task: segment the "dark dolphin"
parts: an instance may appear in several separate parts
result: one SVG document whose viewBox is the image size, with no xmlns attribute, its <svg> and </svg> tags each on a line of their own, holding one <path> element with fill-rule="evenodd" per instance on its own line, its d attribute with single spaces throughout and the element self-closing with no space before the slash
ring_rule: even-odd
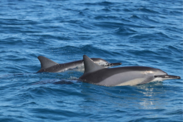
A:
<svg viewBox="0 0 183 122">
<path fill-rule="evenodd" d="M 85 55 L 83 57 L 85 70 L 84 74 L 79 78 L 81 81 L 98 85 L 109 86 L 117 86 L 132 85 L 143 84 L 155 81 L 161 81 L 169 79 L 180 79 L 180 77 L 179 76 L 175 76 L 169 75 L 165 72 L 159 69 L 153 68 L 152 67 L 136 66 L 121 67 L 115 68 L 104 68 L 94 63 L 90 58 Z"/>
<path fill-rule="evenodd" d="M 59 64 L 47 58 L 42 56 L 38 56 L 38 58 L 41 64 L 41 69 L 36 73 L 45 72 L 62 72 L 68 70 L 72 70 L 76 69 L 74 70 L 84 71 L 84 70 L 83 66 L 84 68 L 83 60 L 80 60 L 67 63 L 61 64 Z M 97 58 L 93 58 L 91 59 L 95 62 L 93 63 L 96 63 L 102 66 L 103 67 L 108 67 L 112 66 L 121 65 L 121 63 L 110 63 L 104 60 L 105 59 Z"/>
</svg>

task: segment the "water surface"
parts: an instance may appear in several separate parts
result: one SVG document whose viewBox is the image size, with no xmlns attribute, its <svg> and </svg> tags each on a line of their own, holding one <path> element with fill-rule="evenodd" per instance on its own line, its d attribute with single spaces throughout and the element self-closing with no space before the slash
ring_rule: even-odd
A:
<svg viewBox="0 0 183 122">
<path fill-rule="evenodd" d="M 183 118 L 183 80 L 167 80 L 163 82 L 158 82 L 135 86 L 108 87 L 100 86 L 85 83 L 75 82 L 84 73 L 75 71 L 70 71 L 62 73 L 43 73 L 35 74 L 40 68 L 40 64 L 37 58 L 40 55 L 47 57 L 59 63 L 64 63 L 81 59 L 84 54 L 88 55 L 89 57 L 102 58 L 110 62 L 122 62 L 122 66 L 132 66 L 136 65 L 147 66 L 158 68 L 170 74 L 183 77 L 183 16 L 183 2 L 180 0 L 169 1 L 147 0 L 87 0 L 83 1 L 63 0 L 0 0 L 0 86 L 0 121 L 5 122 L 30 122 L 43 121 L 47 122 L 60 121 L 79 122 L 84 121 L 88 122 L 99 121 L 112 122 L 110 121 L 120 122 L 124 121 L 137 122 L 182 122 Z M 58 81 L 71 82 L 73 84 L 57 84 Z"/>
</svg>

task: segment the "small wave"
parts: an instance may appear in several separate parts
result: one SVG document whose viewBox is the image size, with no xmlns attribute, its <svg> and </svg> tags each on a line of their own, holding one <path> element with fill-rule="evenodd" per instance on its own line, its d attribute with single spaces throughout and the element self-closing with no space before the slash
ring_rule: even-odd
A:
<svg viewBox="0 0 183 122">
<path fill-rule="evenodd" d="M 153 9 L 149 9 L 152 7 L 146 8 L 147 7 L 144 7 L 137 9 L 143 12 L 148 13 L 155 15 L 153 14 L 159 14 L 158 9 L 156 12 L 156 9 L 152 8 Z"/>
<path fill-rule="evenodd" d="M 129 27 L 124 27 L 126 26 L 122 27 L 124 26 L 120 27 L 115 31 L 116 34 L 126 36 L 132 35 L 136 33 L 137 33 L 137 31 Z"/>
<path fill-rule="evenodd" d="M 170 112 L 164 113 L 167 115 L 182 115 L 183 114 L 183 110 L 181 109 L 177 109 L 179 110 L 175 110 Z"/>
<path fill-rule="evenodd" d="M 119 26 L 124 26 L 124 24 L 119 22 L 96 22 L 92 24 L 95 24 L 93 25 L 104 28 L 108 28 L 113 29 L 111 28 L 115 29 L 121 27 Z"/>
<path fill-rule="evenodd" d="M 155 32 L 157 33 L 153 33 L 141 34 L 137 34 L 130 37 L 130 42 L 134 43 L 133 42 L 135 43 L 140 41 L 141 42 L 145 42 L 149 41 L 147 42 L 155 40 L 161 42 L 165 40 L 167 40 L 171 39 L 169 36 L 162 32 Z"/>
<path fill-rule="evenodd" d="M 105 1 L 101 2 L 95 2 L 91 3 L 93 2 L 88 3 L 84 3 L 84 5 L 93 6 L 98 5 L 103 6 L 107 6 L 115 4 L 116 3 Z"/>
</svg>

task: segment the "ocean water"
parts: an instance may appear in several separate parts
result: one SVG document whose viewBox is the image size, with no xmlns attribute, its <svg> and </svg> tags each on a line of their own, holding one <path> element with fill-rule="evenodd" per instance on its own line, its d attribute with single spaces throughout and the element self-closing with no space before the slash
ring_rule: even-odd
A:
<svg viewBox="0 0 183 122">
<path fill-rule="evenodd" d="M 95 122 L 99 121 L 104 122 L 183 122 L 183 80 L 169 80 L 134 86 L 105 87 L 79 82 L 76 80 L 84 73 L 76 71 L 69 71 L 61 73 L 36 73 L 40 68 L 40 61 L 36 58 L 40 55 L 47 57 L 59 63 L 64 63 L 82 59 L 83 54 L 96 58 L 102 58 L 110 62 L 121 62 L 123 66 L 148 66 L 158 68 L 172 75 L 177 75 L 183 78 L 183 0 L 166 0 L 162 1 L 156 0 L 68 0 L 0 0 L 0 122 L 65 122 Z M 64 81 L 64 84 L 58 84 L 59 81 Z"/>
</svg>

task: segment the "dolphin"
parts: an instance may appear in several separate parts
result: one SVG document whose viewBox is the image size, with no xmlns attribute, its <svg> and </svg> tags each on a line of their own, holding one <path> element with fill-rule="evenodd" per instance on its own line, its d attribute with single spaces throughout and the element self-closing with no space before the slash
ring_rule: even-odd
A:
<svg viewBox="0 0 183 122">
<path fill-rule="evenodd" d="M 71 70 L 75 69 L 79 71 L 84 71 L 84 68 L 81 67 L 84 67 L 83 60 L 80 60 L 67 63 L 61 64 L 59 64 L 47 58 L 42 56 L 38 56 L 38 58 L 41 64 L 41 69 L 36 73 L 47 72 L 62 72 L 67 70 Z M 112 66 L 121 65 L 121 63 L 110 63 L 104 60 L 105 59 L 97 58 L 92 58 L 93 61 L 102 67 L 108 67 Z"/>
<path fill-rule="evenodd" d="M 165 72 L 159 69 L 154 68 L 150 67 L 140 66 L 132 66 L 113 68 L 105 68 L 98 65 L 93 62 L 88 56 L 84 55 L 83 57 L 84 63 L 84 67 L 85 69 L 84 74 L 78 79 L 81 81 L 98 85 L 107 86 L 117 86 L 134 85 L 143 84 L 156 81 L 161 81 L 169 79 L 180 79 L 180 77 L 178 76 L 169 75 Z"/>
</svg>

